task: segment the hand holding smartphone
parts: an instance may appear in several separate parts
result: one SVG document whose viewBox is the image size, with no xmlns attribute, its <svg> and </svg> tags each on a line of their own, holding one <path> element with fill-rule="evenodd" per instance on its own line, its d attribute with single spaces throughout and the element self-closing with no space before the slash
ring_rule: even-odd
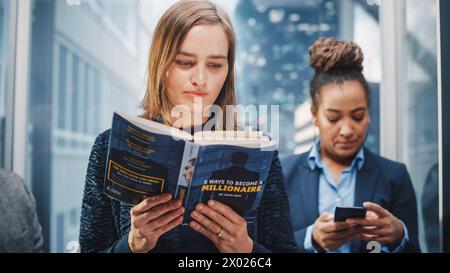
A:
<svg viewBox="0 0 450 273">
<path fill-rule="evenodd" d="M 362 207 L 336 207 L 334 217 L 334 222 L 343 222 L 350 218 L 365 218 L 367 211 L 368 210 Z"/>
</svg>

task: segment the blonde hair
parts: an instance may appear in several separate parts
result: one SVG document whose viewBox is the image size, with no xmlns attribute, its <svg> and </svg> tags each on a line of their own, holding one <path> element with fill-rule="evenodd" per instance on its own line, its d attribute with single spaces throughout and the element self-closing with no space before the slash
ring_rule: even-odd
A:
<svg viewBox="0 0 450 273">
<path fill-rule="evenodd" d="M 171 125 L 171 120 L 170 113 L 172 106 L 167 96 L 164 81 L 165 74 L 176 56 L 183 40 L 192 27 L 199 25 L 221 25 L 228 39 L 229 46 L 228 53 L 228 74 L 220 93 L 214 104 L 219 105 L 225 114 L 225 105 L 236 105 L 235 84 L 234 66 L 235 62 L 236 40 L 236 36 L 231 21 L 225 11 L 211 2 L 200 0 L 183 0 L 174 4 L 166 11 L 157 24 L 150 49 L 149 56 L 147 78 L 147 88 L 145 96 L 142 101 L 140 106 L 143 108 L 144 112 L 141 116 L 148 119 L 154 119 L 161 114 L 163 123 Z M 223 121 L 226 125 L 226 114 L 223 115 Z"/>
</svg>

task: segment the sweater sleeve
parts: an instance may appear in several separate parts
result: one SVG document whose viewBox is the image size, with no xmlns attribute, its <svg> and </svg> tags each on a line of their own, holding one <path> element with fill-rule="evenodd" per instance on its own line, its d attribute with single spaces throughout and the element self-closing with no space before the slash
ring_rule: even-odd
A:
<svg viewBox="0 0 450 273">
<path fill-rule="evenodd" d="M 98 136 L 92 149 L 89 160 L 85 182 L 85 186 L 83 196 L 80 224 L 80 235 L 79 239 L 81 252 L 114 252 L 123 250 L 116 249 L 117 246 L 122 246 L 125 238 L 120 238 L 116 228 L 112 211 L 111 202 L 110 198 L 103 193 L 103 186 L 109 136 L 109 130 Z"/>
<path fill-rule="evenodd" d="M 262 249 L 262 247 L 273 252 L 295 252 L 298 250 L 296 244 L 290 219 L 289 209 L 289 205 L 283 182 L 283 178 L 281 166 L 277 151 L 275 151 L 262 198 L 260 206 L 258 209 L 257 224 L 257 236 L 258 250 Z"/>
</svg>

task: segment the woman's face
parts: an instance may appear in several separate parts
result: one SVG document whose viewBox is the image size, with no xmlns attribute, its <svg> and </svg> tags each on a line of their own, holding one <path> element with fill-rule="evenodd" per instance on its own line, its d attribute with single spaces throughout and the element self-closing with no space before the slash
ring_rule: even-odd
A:
<svg viewBox="0 0 450 273">
<path fill-rule="evenodd" d="M 321 151 L 330 158 L 339 161 L 346 161 L 351 160 L 363 144 L 370 119 L 366 96 L 362 85 L 356 80 L 347 81 L 342 84 L 330 84 L 326 85 L 321 88 L 318 100 L 318 108 L 316 113 L 313 112 L 313 122 L 319 128 L 320 134 Z"/>
<path fill-rule="evenodd" d="M 168 98 L 173 106 L 180 105 L 187 105 L 193 114 L 194 108 L 194 98 L 197 101 L 201 100 L 202 108 L 212 105 L 217 98 L 223 86 L 228 74 L 228 39 L 221 25 L 196 25 L 187 34 L 173 62 L 166 73 L 165 84 Z"/>
</svg>

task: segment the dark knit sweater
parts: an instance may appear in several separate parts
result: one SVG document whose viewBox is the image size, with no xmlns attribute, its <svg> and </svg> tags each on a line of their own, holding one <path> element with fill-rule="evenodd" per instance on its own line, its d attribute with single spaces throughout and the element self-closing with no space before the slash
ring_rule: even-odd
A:
<svg viewBox="0 0 450 273">
<path fill-rule="evenodd" d="M 103 186 L 110 130 L 107 130 L 98 136 L 92 149 L 87 170 L 80 223 L 80 240 L 81 252 L 130 252 L 127 241 L 130 228 L 130 212 L 131 206 L 111 199 L 103 193 Z M 289 207 L 286 193 L 284 189 L 282 172 L 277 152 L 275 152 L 257 215 L 257 221 L 253 224 L 248 224 L 248 233 L 254 243 L 253 252 L 292 252 L 297 250 L 289 215 Z M 161 236 L 152 252 L 218 252 L 217 248 L 207 239 L 202 235 L 193 230 L 188 226 L 179 226 Z"/>
</svg>

